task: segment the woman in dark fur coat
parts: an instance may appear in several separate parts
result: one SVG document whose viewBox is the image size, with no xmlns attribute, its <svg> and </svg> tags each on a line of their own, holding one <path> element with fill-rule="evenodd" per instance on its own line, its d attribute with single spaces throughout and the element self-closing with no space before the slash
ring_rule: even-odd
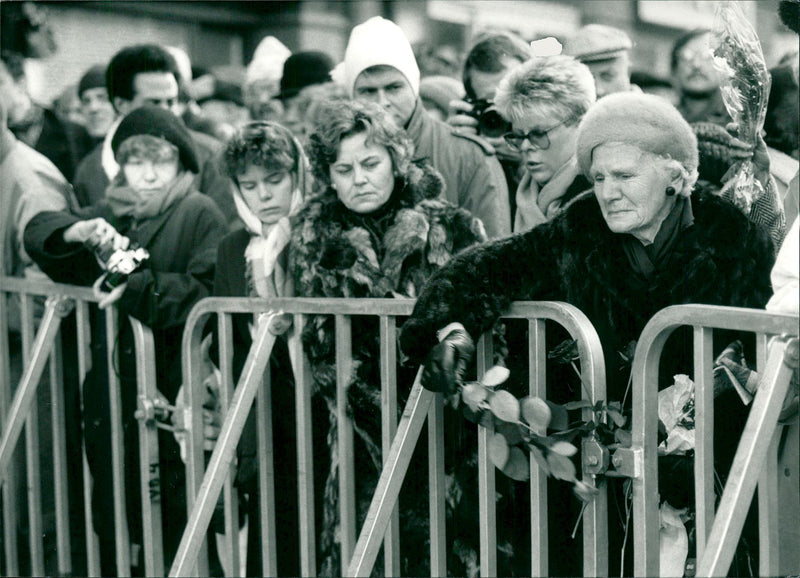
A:
<svg viewBox="0 0 800 578">
<path fill-rule="evenodd" d="M 308 201 L 293 225 L 291 246 L 296 295 L 306 297 L 390 298 L 416 297 L 427 277 L 461 250 L 487 239 L 480 220 L 442 200 L 443 182 L 439 174 L 426 163 L 412 161 L 413 144 L 379 106 L 355 103 L 335 103 L 327 111 L 310 140 L 309 154 L 315 180 L 322 192 Z M 353 318 L 353 372 L 348 394 L 356 433 L 356 455 L 358 518 L 362 522 L 380 470 L 380 391 L 377 319 Z M 322 575 L 337 575 L 341 573 L 337 534 L 338 516 L 338 450 L 337 445 L 334 328 L 332 316 L 311 317 L 302 335 L 315 380 L 315 397 L 326 411 L 330 426 L 323 428 L 330 448 L 330 462 L 324 485 L 323 521 L 320 540 Z M 415 510 L 423 515 L 401 514 L 401 524 L 415 527 L 413 542 L 403 545 L 404 573 L 417 575 L 426 558 L 419 549 L 427 538 L 427 491 Z M 409 378 L 400 379 L 401 386 L 410 384 Z"/>
<path fill-rule="evenodd" d="M 613 362 L 631 341 L 636 341 L 648 320 L 658 311 L 673 304 L 695 303 L 762 308 L 771 294 L 769 274 L 773 263 L 772 244 L 765 230 L 747 220 L 735 206 L 715 196 L 690 196 L 697 177 L 698 154 L 695 134 L 670 103 L 651 95 L 626 93 L 607 96 L 591 108 L 581 123 L 577 139 L 577 156 L 582 172 L 594 182 L 593 192 L 579 196 L 554 220 L 528 232 L 467 250 L 431 277 L 400 334 L 400 347 L 413 363 L 426 363 L 423 385 L 437 391 L 452 389 L 456 377 L 442 353 L 449 348 L 457 358 L 468 351 L 463 342 L 490 329 L 513 300 L 561 300 L 576 306 L 586 314 L 599 334 L 607 364 L 608 399 L 622 401 L 631 367 L 618 369 Z M 746 416 L 746 408 L 723 395 L 716 400 L 719 419 L 715 433 L 715 458 L 724 475 Z M 676 331 L 667 342 L 662 358 L 660 388 L 672 384 L 672 375 L 692 372 L 691 332 Z M 565 557 L 553 555 L 554 540 L 551 536 L 551 572 L 579 574 L 582 568 L 557 566 Z M 464 324 L 436 345 L 436 332 L 452 323 Z M 619 572 L 617 555 L 611 555 L 611 573 Z M 611 529 L 612 546 L 622 532 Z M 719 349 L 731 340 L 714 339 Z M 508 263 L 527 264 L 510 270 Z M 560 395 L 553 386 L 547 395 Z"/>
</svg>

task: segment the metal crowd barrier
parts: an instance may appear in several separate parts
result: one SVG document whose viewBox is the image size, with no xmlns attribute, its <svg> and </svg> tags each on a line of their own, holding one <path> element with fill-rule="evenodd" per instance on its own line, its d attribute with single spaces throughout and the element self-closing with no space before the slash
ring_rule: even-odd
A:
<svg viewBox="0 0 800 578">
<path fill-rule="evenodd" d="M 76 339 L 78 377 L 81 388 L 91 364 L 90 343 L 92 339 L 89 308 L 97 299 L 89 288 L 4 277 L 0 277 L 0 421 L 2 433 L 0 440 L 0 485 L 2 489 L 2 517 L 4 549 L 0 569 L 4 575 L 11 576 L 20 574 L 19 547 L 17 533 L 20 512 L 16 500 L 18 493 L 18 474 L 12 465 L 12 455 L 23 430 L 25 434 L 30 568 L 31 575 L 45 575 L 45 555 L 42 539 L 42 511 L 40 489 L 41 469 L 38 434 L 36 392 L 48 363 L 52 402 L 52 441 L 54 448 L 54 461 L 57 555 L 57 569 L 63 576 L 72 573 L 67 476 L 73 468 L 82 467 L 86 549 L 86 570 L 91 577 L 101 575 L 97 538 L 92 525 L 91 500 L 91 478 L 84 450 L 81 465 L 67 463 L 65 442 L 63 360 L 60 336 L 61 320 L 74 310 L 76 317 Z M 119 576 L 131 576 L 130 545 L 127 523 L 120 385 L 116 371 L 118 352 L 117 342 L 118 320 L 116 309 L 112 307 L 104 311 L 107 343 L 112 445 L 112 470 L 114 482 L 114 510 L 117 572 Z M 143 467 L 141 482 L 144 525 L 145 571 L 148 576 L 163 575 L 163 547 L 161 540 L 158 468 Z M 153 339 L 151 330 L 131 318 L 137 358 L 138 402 L 139 412 L 148 412 L 155 403 L 155 361 Z M 20 303 L 23 372 L 15 392 L 12 388 L 10 369 L 10 343 L 8 327 L 8 298 L 18 298 Z M 145 417 L 139 423 L 142 464 L 158 464 L 157 431 L 155 421 Z M 41 320 L 36 319 L 35 306 L 42 298 L 46 300 Z"/>
<path fill-rule="evenodd" d="M 796 360 L 798 325 L 798 316 L 775 314 L 760 310 L 702 305 L 681 305 L 666 308 L 655 315 L 644 329 L 638 342 L 633 367 L 633 404 L 632 447 L 614 453 L 618 468 L 628 472 L 633 481 L 634 571 L 635 576 L 659 576 L 659 537 L 657 435 L 657 391 L 659 359 L 666 340 L 680 326 L 693 326 L 694 344 L 695 420 L 696 425 L 695 482 L 698 576 L 726 576 L 757 481 L 759 506 L 760 575 L 779 575 L 777 481 L 779 477 L 777 458 L 778 415 L 789 385 L 792 350 Z M 713 329 L 723 329 L 756 333 L 757 367 L 760 378 L 758 388 L 719 507 L 716 513 L 713 480 L 713 435 L 714 425 L 713 396 Z M 767 347 L 770 336 L 777 338 Z"/>
<path fill-rule="evenodd" d="M 192 441 L 187 465 L 189 521 L 169 576 L 205 575 L 209 571 L 205 537 L 215 504 L 224 486 L 229 551 L 238 552 L 238 533 L 234 525 L 236 504 L 230 485 L 232 460 L 248 414 L 258 392 L 262 536 L 263 575 L 276 575 L 274 500 L 268 373 L 264 373 L 275 340 L 263 319 L 258 326 L 241 377 L 234 391 L 230 373 L 232 314 L 277 311 L 294 315 L 294 328 L 289 337 L 290 356 L 295 373 L 300 527 L 301 575 L 310 576 L 317 574 L 314 515 L 314 489 L 312 447 L 311 398 L 312 380 L 297 329 L 303 327 L 308 315 L 323 314 L 335 316 L 338 425 L 342 574 L 348 576 L 369 575 L 382 544 L 384 551 L 384 566 L 387 576 L 400 574 L 398 494 L 423 424 L 428 420 L 429 448 L 431 575 L 447 575 L 446 560 L 443 406 L 441 397 L 423 389 L 416 379 L 401 420 L 397 425 L 396 340 L 397 318 L 411 314 L 413 300 L 362 299 L 280 299 L 208 298 L 196 304 L 187 321 L 183 344 L 184 379 L 187 389 Z M 346 412 L 346 394 L 352 364 L 351 317 L 368 315 L 379 317 L 384 468 L 363 529 L 358 535 L 356 520 L 353 426 Z M 587 318 L 577 309 L 561 302 L 515 303 L 506 317 L 529 320 L 530 394 L 545 397 L 545 319 L 560 322 L 578 342 L 582 371 L 592 401 L 605 399 L 605 367 L 599 339 Z M 223 395 L 231 399 L 210 463 L 204 473 L 201 407 L 200 345 L 206 323 L 210 315 L 218 315 Z M 480 544 L 481 575 L 490 576 L 497 572 L 497 551 L 494 502 L 495 468 L 489 459 L 487 445 L 493 431 L 479 427 Z M 584 570 L 587 575 L 607 574 L 607 500 L 603 490 L 584 512 Z M 531 535 L 533 569 L 540 575 L 547 575 L 547 513 L 546 480 L 534 463 L 531 467 L 532 530 Z M 481 338 L 478 348 L 478 372 L 481 376 L 492 363 L 491 339 Z M 594 486 L 594 478 L 584 466 L 584 480 Z"/>
</svg>

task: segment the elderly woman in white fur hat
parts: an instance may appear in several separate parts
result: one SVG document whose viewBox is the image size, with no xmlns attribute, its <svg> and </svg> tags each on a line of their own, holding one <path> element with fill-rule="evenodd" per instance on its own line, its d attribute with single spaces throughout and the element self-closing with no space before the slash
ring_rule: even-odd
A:
<svg viewBox="0 0 800 578">
<path fill-rule="evenodd" d="M 716 196 L 692 196 L 698 165 L 697 142 L 691 128 L 672 105 L 655 95 L 619 93 L 601 99 L 586 113 L 574 136 L 579 170 L 595 185 L 592 190 L 576 198 L 551 221 L 508 239 L 484 244 L 461 253 L 430 278 L 400 336 L 400 347 L 411 362 L 425 365 L 423 386 L 436 391 L 453 391 L 459 359 L 472 356 L 471 336 L 478 336 L 491 328 L 513 300 L 563 300 L 583 310 L 598 332 L 607 362 L 608 400 L 624 400 L 631 367 L 619 367 L 620 352 L 637 339 L 648 320 L 658 311 L 673 304 L 694 303 L 762 308 L 771 295 L 772 242 L 765 231 L 745 217 L 735 206 Z M 715 404 L 725 403 L 725 419 L 715 424 L 715 456 L 719 474 L 725 477 L 747 409 L 727 393 L 717 397 Z M 677 330 L 666 343 L 660 366 L 659 388 L 671 385 L 673 375 L 692 372 L 692 331 Z M 580 574 L 581 568 L 553 568 L 569 559 L 559 553 L 563 545 L 551 536 L 550 570 L 558 574 Z M 692 499 L 682 483 L 669 501 L 676 507 Z M 549 381 L 548 398 L 565 397 L 563 382 Z M 447 327 L 453 330 L 437 345 L 437 331 Z M 622 528 L 611 532 L 612 545 L 623 536 Z M 715 339 L 720 349 L 731 339 Z M 670 486 L 661 483 L 663 499 Z M 611 556 L 612 566 L 620 557 Z"/>
</svg>

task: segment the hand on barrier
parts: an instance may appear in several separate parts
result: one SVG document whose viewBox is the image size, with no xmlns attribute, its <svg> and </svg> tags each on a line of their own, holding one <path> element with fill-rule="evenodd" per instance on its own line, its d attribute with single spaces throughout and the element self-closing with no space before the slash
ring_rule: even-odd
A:
<svg viewBox="0 0 800 578">
<path fill-rule="evenodd" d="M 98 306 L 101 310 L 113 305 L 122 295 L 126 289 L 127 283 L 123 283 L 113 288 L 111 292 L 103 291 L 102 287 L 106 280 L 107 274 L 103 274 L 95 281 L 92 287 L 94 295 L 99 299 Z"/>
<path fill-rule="evenodd" d="M 433 347 L 424 364 L 421 383 L 428 390 L 450 394 L 454 392 L 458 381 L 462 380 L 467 365 L 475 351 L 474 343 L 471 337 L 461 324 L 455 323 L 449 325 L 439 332 L 440 343 Z"/>
</svg>

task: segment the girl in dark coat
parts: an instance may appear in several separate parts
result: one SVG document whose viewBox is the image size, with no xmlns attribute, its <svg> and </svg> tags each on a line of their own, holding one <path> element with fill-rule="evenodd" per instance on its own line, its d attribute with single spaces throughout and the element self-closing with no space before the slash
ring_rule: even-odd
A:
<svg viewBox="0 0 800 578">
<path fill-rule="evenodd" d="M 92 207 L 81 216 L 64 213 L 41 213 L 29 222 L 25 232 L 25 248 L 34 260 L 55 282 L 89 285 L 105 276 L 94 254 L 85 243 L 93 236 L 103 245 L 122 250 L 137 244 L 149 253 L 149 260 L 100 300 L 101 309 L 115 302 L 119 310 L 119 372 L 121 383 L 128 517 L 131 544 L 142 544 L 139 452 L 137 431 L 135 354 L 128 316 L 132 316 L 154 330 L 157 383 L 160 392 L 173 404 L 181 379 L 181 341 L 184 322 L 194 303 L 211 294 L 217 245 L 226 232 L 225 219 L 212 200 L 191 188 L 198 165 L 190 137 L 178 120 L 166 110 L 147 106 L 130 113 L 119 126 L 111 143 L 121 170 L 107 192 L 105 201 Z M 92 367 L 84 385 L 85 430 L 86 450 L 93 479 L 93 521 L 100 543 L 102 575 L 116 575 L 113 516 L 111 454 L 105 325 L 99 314 L 92 330 Z M 184 470 L 172 435 L 159 435 L 165 561 L 168 565 L 177 548 L 186 520 Z M 141 561 L 134 556 L 131 564 L 141 567 Z"/>
<path fill-rule="evenodd" d="M 423 384 L 437 390 L 452 388 L 452 366 L 445 365 L 445 372 L 435 371 L 433 361 L 444 348 L 454 346 L 458 331 L 435 347 L 437 330 L 458 321 L 470 336 L 487 331 L 513 300 L 561 300 L 576 306 L 586 314 L 599 334 L 607 363 L 608 400 L 623 400 L 630 370 L 612 363 L 631 341 L 635 341 L 649 319 L 658 311 L 672 304 L 697 303 L 762 308 L 771 294 L 769 275 L 773 263 L 772 245 L 765 231 L 747 220 L 733 205 L 717 197 L 689 196 L 697 177 L 697 143 L 691 129 L 672 106 L 655 96 L 627 93 L 607 96 L 590 109 L 581 124 L 577 138 L 577 156 L 582 172 L 594 182 L 594 191 L 577 198 L 557 218 L 526 233 L 468 250 L 432 276 L 400 334 L 401 348 L 412 362 L 421 363 L 431 354 Z M 741 403 L 719 398 L 716 411 L 726 416 L 715 430 L 715 459 L 724 476 L 747 412 Z M 672 384 L 672 375 L 691 372 L 691 329 L 673 333 L 662 355 L 660 388 Z M 566 559 L 550 552 L 551 568 L 555 573 L 580 574 L 580 567 L 552 567 Z M 548 396 L 564 396 L 552 383 Z M 524 268 L 509 269 L 508 263 L 526 263 Z M 714 339 L 721 349 L 730 339 Z M 612 544 L 622 533 L 612 530 Z M 612 573 L 614 564 L 620 557 L 611 555 Z"/>
<path fill-rule="evenodd" d="M 415 297 L 430 274 L 462 249 L 487 239 L 481 222 L 468 213 L 441 200 L 442 178 L 431 166 L 412 164 L 412 143 L 378 106 L 339 102 L 328 109 L 310 140 L 309 152 L 315 179 L 321 192 L 307 202 L 292 229 L 292 268 L 298 297 Z M 352 321 L 353 371 L 348 392 L 356 433 L 358 528 L 362 522 L 380 470 L 380 390 L 377 319 L 356 317 Z M 328 473 L 316 485 L 324 487 L 323 521 L 320 542 L 321 575 L 341 574 L 336 527 L 338 523 L 338 448 L 337 444 L 334 328 L 332 316 L 311 316 L 302 334 L 314 378 L 315 397 L 330 428 L 322 428 L 321 437 L 328 440 L 330 455 Z M 412 526 L 419 541 L 404 542 L 403 574 L 419 575 L 425 555 L 427 492 L 415 495 L 424 514 L 401 507 L 401 521 L 408 536 Z M 398 384 L 410 384 L 414 376 L 399 377 Z M 415 482 L 423 484 L 427 476 L 416 476 Z M 400 403 L 407 392 L 399 391 Z"/>
<path fill-rule="evenodd" d="M 290 236 L 290 216 L 298 211 L 311 183 L 307 160 L 299 142 L 285 127 L 273 122 L 259 121 L 246 124 L 227 143 L 224 155 L 224 169 L 232 181 L 232 193 L 236 208 L 245 227 L 227 235 L 219 246 L 214 287 L 214 296 L 275 298 L 294 296 L 293 281 L 287 270 L 287 259 Z M 276 493 L 286 497 L 275 502 L 278 548 L 277 571 L 282 577 L 300 574 L 298 540 L 297 484 L 294 381 L 285 337 L 276 340 L 270 362 Z M 250 412 L 238 450 L 237 481 L 240 491 L 247 495 L 248 530 L 247 575 L 258 575 L 262 572 L 258 483 L 256 415 Z M 252 316 L 234 315 L 234 343 L 233 366 L 234 378 L 238 380 L 251 344 Z M 290 317 L 273 319 L 272 332 L 282 336 L 291 323 Z"/>
</svg>

